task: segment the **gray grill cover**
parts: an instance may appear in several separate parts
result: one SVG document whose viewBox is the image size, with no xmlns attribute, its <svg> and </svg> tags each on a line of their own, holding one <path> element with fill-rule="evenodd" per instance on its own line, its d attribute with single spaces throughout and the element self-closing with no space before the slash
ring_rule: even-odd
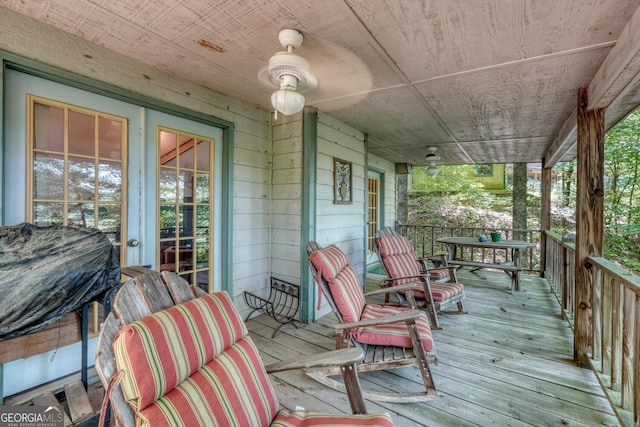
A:
<svg viewBox="0 0 640 427">
<path fill-rule="evenodd" d="M 17 225 L 0 227 L 0 340 L 6 339 L 34 332 L 81 308 L 84 304 L 91 301 L 110 287 L 116 285 L 120 278 L 120 269 L 114 246 L 101 231 L 95 229 L 58 226 L 39 227 L 32 224 L 25 223 Z"/>
</svg>

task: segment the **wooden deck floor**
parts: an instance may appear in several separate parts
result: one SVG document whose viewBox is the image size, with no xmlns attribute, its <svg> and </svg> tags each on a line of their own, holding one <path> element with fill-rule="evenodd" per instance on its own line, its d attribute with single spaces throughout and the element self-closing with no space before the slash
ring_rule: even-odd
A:
<svg viewBox="0 0 640 427">
<path fill-rule="evenodd" d="M 430 402 L 397 404 L 367 401 L 368 412 L 389 411 L 396 426 L 615 426 L 619 425 L 592 372 L 576 367 L 572 359 L 572 332 L 561 318 L 558 305 L 543 281 L 534 276 L 523 275 L 521 291 L 512 296 L 509 291 L 510 282 L 506 274 L 481 271 L 473 273 L 463 270 L 458 279 L 465 284 L 467 315 L 444 315 L 440 317 L 443 330 L 433 331 L 439 363 L 432 368 L 436 387 L 445 396 Z M 277 324 L 264 315 L 247 321 L 250 332 L 266 363 L 333 349 L 335 344 L 330 337 L 335 320 L 332 313 L 312 324 L 296 329 L 289 325 L 283 327 L 274 339 L 270 338 Z M 300 371 L 275 374 L 271 378 L 282 406 L 293 409 L 297 406 L 310 410 L 350 413 L 350 408 L 345 395 L 319 384 Z M 417 367 L 381 372 L 362 373 L 360 377 L 363 388 L 408 391 L 420 391 Z"/>
</svg>

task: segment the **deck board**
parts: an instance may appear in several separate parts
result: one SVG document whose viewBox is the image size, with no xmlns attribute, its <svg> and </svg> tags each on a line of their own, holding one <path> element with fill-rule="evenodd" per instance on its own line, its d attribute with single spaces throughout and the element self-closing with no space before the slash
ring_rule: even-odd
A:
<svg viewBox="0 0 640 427">
<path fill-rule="evenodd" d="M 397 426 L 613 426 L 619 424 L 593 373 L 577 367 L 573 360 L 572 334 L 545 282 L 535 276 L 523 275 L 521 290 L 511 295 L 509 277 L 503 273 L 484 271 L 470 272 L 466 269 L 460 272 L 459 279 L 465 286 L 467 315 L 440 315 L 440 322 L 444 329 L 433 332 L 439 363 L 432 367 L 436 386 L 445 396 L 434 401 L 418 403 L 366 402 L 369 412 L 388 410 Z M 247 321 L 250 332 L 266 363 L 333 349 L 335 345 L 332 335 L 335 318 L 330 314 L 309 325 L 284 326 L 273 340 L 270 335 L 280 325 L 265 315 Z M 291 409 L 302 405 L 305 409 L 349 413 L 348 401 L 343 394 L 319 384 L 299 371 L 278 373 L 271 376 L 281 405 Z M 421 385 L 418 371 L 414 366 L 388 371 L 364 373 L 360 375 L 362 386 L 372 390 L 414 392 L 420 390 Z M 369 283 L 377 283 L 375 275 Z"/>
</svg>

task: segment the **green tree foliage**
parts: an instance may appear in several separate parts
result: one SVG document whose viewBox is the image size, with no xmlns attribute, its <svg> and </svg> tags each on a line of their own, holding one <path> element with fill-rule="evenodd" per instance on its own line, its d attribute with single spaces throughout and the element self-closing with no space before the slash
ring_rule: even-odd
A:
<svg viewBox="0 0 640 427">
<path fill-rule="evenodd" d="M 618 262 L 636 272 L 640 272 L 640 184 L 639 180 L 640 166 L 640 111 L 636 110 L 605 135 L 605 151 L 604 180 L 605 190 L 604 213 L 604 254 L 607 258 Z M 561 233 L 575 230 L 575 192 L 576 188 L 575 161 L 561 164 L 554 168 L 554 172 L 558 172 L 561 181 L 552 194 L 552 229 Z"/>
<path fill-rule="evenodd" d="M 409 214 L 408 223 L 414 224 L 445 225 L 455 227 L 511 228 L 511 198 L 498 197 L 484 190 L 484 186 L 480 183 L 469 178 L 473 173 L 473 165 L 463 165 L 461 166 L 439 166 L 439 173 L 435 176 L 427 176 L 423 168 L 413 168 L 411 189 L 408 195 L 409 201 Z"/>
</svg>

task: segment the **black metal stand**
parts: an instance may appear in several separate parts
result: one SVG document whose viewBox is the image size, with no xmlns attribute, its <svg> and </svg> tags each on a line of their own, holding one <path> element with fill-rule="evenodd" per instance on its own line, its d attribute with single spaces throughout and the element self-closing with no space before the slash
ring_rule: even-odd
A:
<svg viewBox="0 0 640 427">
<path fill-rule="evenodd" d="M 244 295 L 245 301 L 249 307 L 253 309 L 247 316 L 245 321 L 248 321 L 251 316 L 255 311 L 259 311 L 269 316 L 281 324 L 272 335 L 272 339 L 276 335 L 280 328 L 286 324 L 291 323 L 297 328 L 294 317 L 297 315 L 299 308 L 299 286 L 273 277 L 271 277 L 271 283 L 269 295 L 266 299 L 244 290 Z"/>
</svg>

